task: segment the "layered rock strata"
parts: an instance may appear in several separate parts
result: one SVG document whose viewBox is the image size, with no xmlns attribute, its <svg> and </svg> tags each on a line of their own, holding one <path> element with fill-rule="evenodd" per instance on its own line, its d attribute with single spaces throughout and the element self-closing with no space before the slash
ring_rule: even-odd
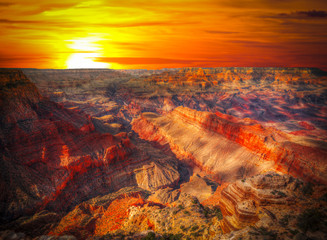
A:
<svg viewBox="0 0 327 240">
<path fill-rule="evenodd" d="M 59 211 L 65 211 L 75 205 L 88 198 L 118 190 L 123 187 L 140 185 L 145 188 L 151 190 L 173 185 L 179 180 L 179 174 L 173 158 L 166 158 L 166 166 L 161 163 L 158 156 L 152 156 L 139 150 L 131 141 L 125 132 L 114 136 L 108 133 L 104 134 L 97 132 L 89 116 L 77 110 L 70 110 L 41 96 L 36 88 L 20 70 L 1 70 L 0 75 L 0 113 L 0 164 L 1 168 L 0 183 L 1 194 L 0 202 L 1 221 L 9 221 L 22 215 L 31 214 L 44 209 Z M 144 165 L 154 166 L 155 172 L 160 178 L 149 177 L 153 172 L 146 168 L 142 169 Z"/>
<path fill-rule="evenodd" d="M 222 179 L 227 179 L 231 176 L 242 178 L 246 176 L 271 169 L 282 171 L 307 180 L 323 183 L 327 183 L 327 177 L 325 173 L 327 157 L 327 152 L 323 149 L 305 146 L 292 142 L 288 135 L 273 128 L 265 128 L 254 121 L 248 120 L 242 120 L 224 115 L 198 111 L 183 107 L 178 107 L 168 114 L 163 116 L 150 113 L 142 114 L 140 118 L 133 120 L 133 130 L 137 132 L 141 138 L 160 143 L 162 145 L 169 143 L 170 147 L 179 158 L 188 158 L 193 160 L 193 162 L 209 172 L 213 172 Z"/>
<path fill-rule="evenodd" d="M 292 187 L 297 184 L 294 178 L 293 178 L 288 175 L 281 175 L 271 172 L 266 174 L 260 175 L 244 180 L 239 180 L 225 188 L 221 193 L 220 205 L 224 218 L 222 222 L 222 228 L 224 232 L 228 232 L 244 228 L 245 226 L 253 224 L 259 220 L 259 210 L 262 210 L 262 207 L 269 205 L 285 205 L 294 204 L 295 198 Z"/>
</svg>

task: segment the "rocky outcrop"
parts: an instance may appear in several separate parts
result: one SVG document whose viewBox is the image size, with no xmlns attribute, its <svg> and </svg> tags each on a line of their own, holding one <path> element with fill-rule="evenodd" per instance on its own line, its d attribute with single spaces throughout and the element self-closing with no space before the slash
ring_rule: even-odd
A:
<svg viewBox="0 0 327 240">
<path fill-rule="evenodd" d="M 306 236 L 318 239 L 327 239 L 320 233 L 308 233 L 298 227 L 298 217 L 319 217 L 321 224 L 314 224 L 324 231 L 326 190 L 323 185 L 312 187 L 279 172 L 284 172 L 313 182 L 326 183 L 326 102 L 326 74 L 316 69 L 276 68 L 216 68 L 212 69 L 188 68 L 153 71 L 137 70 L 47 70 L 27 69 L 23 70 L 38 87 L 42 95 L 20 70 L 0 70 L 0 77 L 0 210 L 0 238 L 14 238 L 57 239 L 117 238 L 122 235 L 136 240 L 151 232 L 158 238 L 190 238 L 217 239 L 221 237 L 250 239 L 261 238 L 291 239 Z M 220 183 L 217 188 L 209 179 Z M 222 236 L 221 228 L 226 232 L 234 231 Z M 314 211 L 305 212 L 309 205 Z M 265 174 L 269 169 L 275 172 Z"/>
<path fill-rule="evenodd" d="M 57 226 L 49 232 L 49 235 L 56 235 L 58 236 L 68 234 L 72 234 L 76 236 L 80 239 L 86 239 L 87 237 L 96 235 L 101 236 L 121 228 L 123 223 L 128 216 L 128 209 L 134 205 L 144 205 L 144 199 L 148 194 L 147 192 L 139 188 L 124 188 L 114 193 L 91 199 L 76 206 L 74 209 L 61 219 Z"/>
<path fill-rule="evenodd" d="M 255 176 L 249 179 L 240 180 L 226 187 L 221 193 L 220 205 L 224 218 L 221 225 L 224 233 L 244 228 L 246 226 L 256 223 L 259 219 L 259 210 L 268 205 L 289 205 L 295 203 L 295 196 L 293 192 L 299 183 L 293 178 L 288 175 L 281 175 L 271 172 L 269 173 Z"/>
<path fill-rule="evenodd" d="M 1 150 L 0 161 L 1 171 L 0 176 L 1 202 L 0 209 L 2 221 L 7 221 L 45 209 L 56 211 L 65 211 L 75 205 L 88 198 L 118 190 L 123 187 L 141 185 L 147 188 L 152 189 L 173 185 L 178 181 L 179 177 L 176 164 L 171 165 L 172 159 L 168 159 L 165 167 L 156 161 L 159 157 L 153 157 L 135 147 L 125 132 L 114 136 L 108 133 L 103 134 L 96 131 L 90 117 L 82 112 L 72 109 L 68 109 L 41 96 L 36 88 L 20 70 L 2 70 L 0 74 L 1 81 L 0 100 L 0 136 Z M 135 173 L 134 170 L 153 163 L 155 171 L 146 170 L 142 173 Z M 161 178 L 152 178 L 153 173 L 161 173 Z"/>
<path fill-rule="evenodd" d="M 221 222 L 221 228 L 225 234 L 220 239 L 240 238 L 245 239 L 304 239 L 311 238 L 324 239 L 326 235 L 326 227 L 322 224 L 326 219 L 326 203 L 323 196 L 326 196 L 326 187 L 322 185 L 313 185 L 287 175 L 277 174 L 273 172 L 269 172 L 264 174 L 259 175 L 233 183 L 224 189 L 221 193 L 220 207 L 224 218 Z"/>
<path fill-rule="evenodd" d="M 190 164 L 216 176 L 219 181 L 233 181 L 238 178 L 242 178 L 249 175 L 257 173 L 263 168 L 268 166 L 264 163 L 260 166 L 256 166 L 257 161 L 259 161 L 259 157 L 249 151 L 249 150 L 219 134 L 207 131 L 194 124 L 190 124 L 174 112 L 161 117 L 158 115 L 150 113 L 145 113 L 139 118 L 132 121 L 132 129 L 139 134 L 140 138 L 155 142 L 156 146 L 164 150 L 169 146 L 168 150 L 173 151 L 180 160 L 186 161 Z"/>
<path fill-rule="evenodd" d="M 152 202 L 151 197 L 147 197 L 150 193 L 138 188 L 124 188 L 117 192 L 89 200 L 78 205 L 70 212 L 63 217 L 57 225 L 47 234 L 51 236 L 73 235 L 80 239 L 86 239 L 89 237 L 100 237 L 105 236 L 110 238 L 118 234 L 127 236 L 133 234 L 139 234 L 145 231 L 151 230 L 162 236 L 165 235 L 167 239 L 172 235 L 185 236 L 196 238 L 202 237 L 206 239 L 213 239 L 214 236 L 220 234 L 221 230 L 216 216 L 205 214 L 203 208 L 199 203 L 196 198 L 186 194 L 182 194 L 171 204 L 164 205 L 157 202 Z M 158 192 L 163 192 L 166 190 L 161 188 Z"/>
<path fill-rule="evenodd" d="M 213 195 L 215 188 L 215 186 L 209 185 L 207 181 L 209 181 L 203 178 L 197 174 L 196 174 L 191 177 L 189 182 L 185 183 L 182 184 L 180 188 L 181 193 L 185 193 L 195 197 L 201 202 L 207 199 Z"/>
<path fill-rule="evenodd" d="M 142 168 L 136 169 L 134 171 L 135 176 L 138 186 L 144 189 L 149 190 L 157 190 L 166 186 L 170 186 L 176 184 L 179 180 L 179 174 L 177 170 L 172 168 L 170 168 L 169 164 L 168 166 L 158 165 L 158 163 L 152 162 L 149 164 L 143 165 Z"/>
<path fill-rule="evenodd" d="M 150 201 L 159 203 L 164 204 L 168 204 L 172 203 L 176 201 L 180 195 L 180 190 L 178 189 L 167 188 L 163 188 L 156 191 L 151 195 L 149 196 L 148 200 Z"/>
<path fill-rule="evenodd" d="M 292 142 L 288 135 L 273 128 L 265 128 L 254 121 L 248 120 L 240 120 L 226 115 L 203 112 L 193 110 L 183 107 L 178 107 L 168 114 L 161 117 L 154 114 L 144 114 L 138 119 L 132 121 L 133 128 L 142 138 L 163 144 L 168 143 L 179 158 L 187 158 L 192 159 L 194 163 L 200 166 L 210 172 L 214 172 L 221 175 L 225 169 L 221 167 L 227 166 L 226 164 L 233 162 L 231 158 L 238 159 L 238 164 L 241 160 L 245 161 L 237 166 L 240 175 L 250 171 L 256 171 L 249 167 L 257 164 L 261 161 L 266 161 L 266 166 L 261 165 L 261 170 L 275 169 L 312 181 L 323 183 L 327 183 L 327 177 L 325 173 L 326 160 L 327 152 L 323 149 L 310 147 L 297 144 Z M 275 166 L 269 166 L 268 162 L 270 162 Z M 232 165 L 228 165 L 229 172 Z M 235 171 L 233 176 L 237 175 Z"/>
</svg>

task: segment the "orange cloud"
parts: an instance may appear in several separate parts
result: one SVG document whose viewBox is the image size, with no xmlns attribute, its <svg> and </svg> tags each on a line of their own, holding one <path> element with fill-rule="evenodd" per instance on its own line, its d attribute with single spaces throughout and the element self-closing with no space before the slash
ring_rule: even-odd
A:
<svg viewBox="0 0 327 240">
<path fill-rule="evenodd" d="M 147 68 L 195 66 L 313 66 L 327 69 L 327 35 L 326 31 L 327 19 L 327 3 L 323 0 L 276 1 L 264 0 L 201 0 L 161 0 L 157 1 L 135 0 L 101 0 L 87 1 L 67 0 L 49 1 L 12 0 L 0 2 L 0 30 L 2 34 L 0 41 L 1 67 L 67 68 L 67 61 L 72 66 L 79 66 L 78 61 L 84 62 L 80 66 L 104 66 L 109 63 L 112 68 Z M 72 42 L 79 40 L 84 44 L 72 46 Z"/>
</svg>

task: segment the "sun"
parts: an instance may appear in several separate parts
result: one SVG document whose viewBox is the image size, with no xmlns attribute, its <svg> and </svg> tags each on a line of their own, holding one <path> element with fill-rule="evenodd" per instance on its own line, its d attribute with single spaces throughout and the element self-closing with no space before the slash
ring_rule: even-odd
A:
<svg viewBox="0 0 327 240">
<path fill-rule="evenodd" d="M 110 63 L 96 62 L 93 60 L 100 56 L 100 54 L 96 53 L 74 53 L 70 55 L 66 62 L 67 68 L 110 68 Z"/>
<path fill-rule="evenodd" d="M 97 42 L 101 40 L 101 39 L 93 37 L 89 37 L 85 38 L 81 38 L 72 40 L 67 40 L 68 43 L 69 41 L 68 47 L 74 50 L 75 52 L 69 55 L 69 56 L 66 62 L 66 67 L 71 69 L 72 68 L 110 68 L 110 64 L 109 63 L 99 62 L 95 60 L 100 57 L 101 57 L 101 51 L 102 49 Z"/>
</svg>

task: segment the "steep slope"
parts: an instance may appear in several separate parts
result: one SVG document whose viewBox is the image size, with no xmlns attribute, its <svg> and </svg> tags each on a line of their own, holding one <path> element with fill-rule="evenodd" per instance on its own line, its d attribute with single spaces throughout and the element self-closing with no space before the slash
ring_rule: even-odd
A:
<svg viewBox="0 0 327 240">
<path fill-rule="evenodd" d="M 141 138 L 158 142 L 162 144 L 169 143 L 172 150 L 176 153 L 179 158 L 188 158 L 193 160 L 193 162 L 209 172 L 215 173 L 221 180 L 226 181 L 233 180 L 271 169 L 275 169 L 286 172 L 298 177 L 302 177 L 308 180 L 315 181 L 323 183 L 327 182 L 326 170 L 327 152 L 323 149 L 309 147 L 290 142 L 290 139 L 287 134 L 272 128 L 265 128 L 253 121 L 239 121 L 235 118 L 226 119 L 226 116 L 192 110 L 184 107 L 178 107 L 168 114 L 163 116 L 152 114 L 143 114 L 140 118 L 133 120 L 133 130 L 137 132 Z"/>
<path fill-rule="evenodd" d="M 150 141 L 158 142 L 163 150 L 168 143 L 170 148 L 176 155 L 179 159 L 188 161 L 191 165 L 199 167 L 208 173 L 212 173 L 222 182 L 229 181 L 255 174 L 266 168 L 273 167 L 263 161 L 261 166 L 256 166 L 260 158 L 244 147 L 228 139 L 220 134 L 211 131 L 207 131 L 193 123 L 191 123 L 177 114 L 179 107 L 171 113 L 163 117 L 150 113 L 145 113 L 138 119 L 133 120 L 132 125 L 132 129 L 140 135 L 140 137 Z"/>
<path fill-rule="evenodd" d="M 147 185 L 141 184 L 144 188 L 153 189 L 174 184 L 179 180 L 177 166 L 172 158 L 168 158 L 165 168 L 156 158 L 142 152 L 134 146 L 125 133 L 114 136 L 108 133 L 102 134 L 96 131 L 90 117 L 79 111 L 67 109 L 42 97 L 36 88 L 20 70 L 1 70 L 0 75 L 1 84 L 0 101 L 0 128 L 1 152 L 0 159 L 1 171 L 0 175 L 1 203 L 0 209 L 1 215 L 1 221 L 8 221 L 22 215 L 34 213 L 45 208 L 60 211 L 65 211 L 81 201 L 91 197 L 117 190 L 126 186 L 138 186 L 138 181 L 135 176 L 141 176 L 142 172 L 135 174 L 134 169 L 140 169 L 144 165 L 155 164 L 162 174 L 159 179 L 149 179 Z"/>
</svg>

